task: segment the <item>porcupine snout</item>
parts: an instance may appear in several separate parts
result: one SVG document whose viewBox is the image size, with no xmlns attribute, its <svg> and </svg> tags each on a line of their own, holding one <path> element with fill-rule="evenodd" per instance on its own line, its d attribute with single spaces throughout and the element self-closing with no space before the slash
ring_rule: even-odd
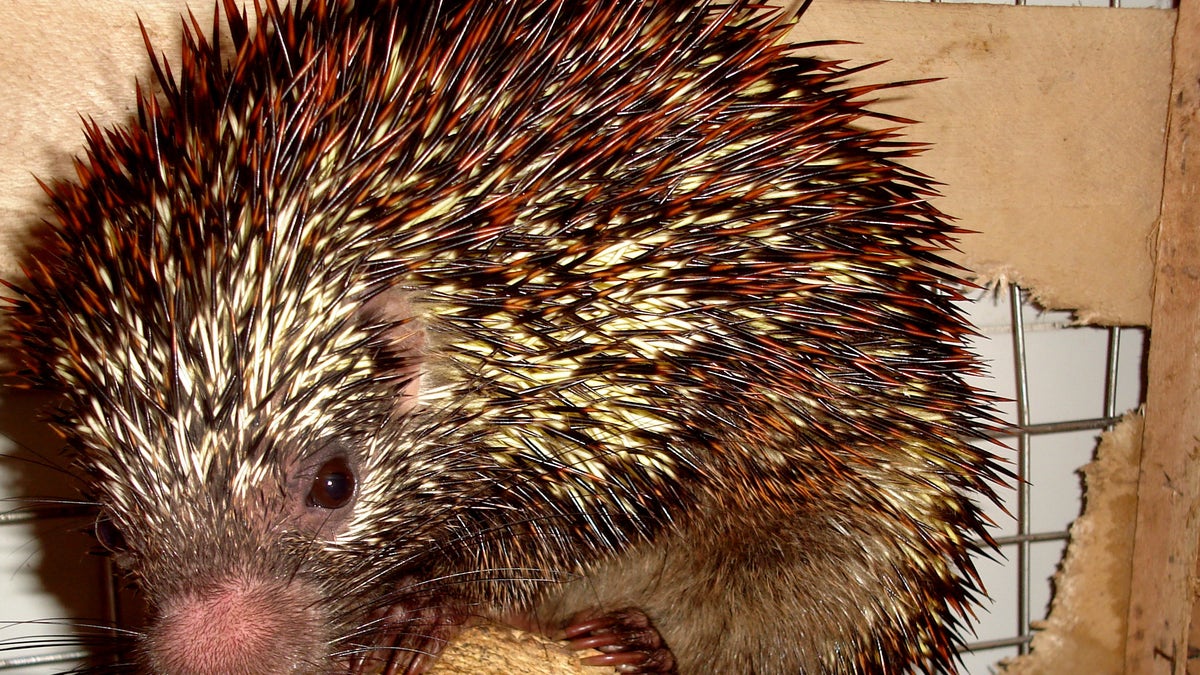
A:
<svg viewBox="0 0 1200 675">
<path fill-rule="evenodd" d="M 321 572 L 336 566 L 322 554 L 326 544 L 343 533 L 356 499 L 354 452 L 342 444 L 316 441 L 303 451 L 282 440 L 276 446 L 287 448 L 278 471 L 270 471 L 260 484 L 243 478 L 211 481 L 218 486 L 233 482 L 244 486 L 244 494 L 230 495 L 210 485 L 196 484 L 168 510 L 193 526 L 180 531 L 168 523 L 151 533 L 152 540 L 173 542 L 167 550 L 146 543 L 146 532 L 135 532 L 130 543 L 118 545 L 118 559 L 133 556 L 141 561 L 135 567 L 152 601 L 151 620 L 141 646 L 142 660 L 154 675 L 323 675 L 348 666 L 345 660 L 329 653 L 335 616 L 345 609 L 329 591 Z"/>
<path fill-rule="evenodd" d="M 313 608 L 313 600 L 300 584 L 240 577 L 222 580 L 182 594 L 166 603 L 157 621 L 147 637 L 146 650 L 153 672 L 165 675 L 265 675 L 296 670 L 280 671 L 282 664 L 314 663 L 316 656 L 308 653 L 315 642 L 312 635 L 318 619 Z"/>
<path fill-rule="evenodd" d="M 332 639 L 331 622 L 339 607 L 337 598 L 330 595 L 318 572 L 332 565 L 323 555 L 325 544 L 342 534 L 355 503 L 354 454 L 345 444 L 310 439 L 308 444 L 276 437 L 272 444 L 277 465 L 241 467 L 244 472 L 193 480 L 177 494 L 160 496 L 172 518 L 145 524 L 141 531 L 128 528 L 130 537 L 102 537 L 123 566 L 130 565 L 151 600 L 151 620 L 140 647 L 141 660 L 154 675 L 323 675 L 347 664 L 327 651 Z"/>
</svg>

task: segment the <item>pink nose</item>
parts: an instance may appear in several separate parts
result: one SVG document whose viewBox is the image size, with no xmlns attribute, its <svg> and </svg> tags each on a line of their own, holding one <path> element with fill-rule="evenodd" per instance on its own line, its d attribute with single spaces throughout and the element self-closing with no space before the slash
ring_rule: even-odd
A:
<svg viewBox="0 0 1200 675">
<path fill-rule="evenodd" d="M 311 609 L 312 605 L 295 586 L 272 580 L 238 578 L 219 582 L 186 593 L 167 603 L 147 639 L 147 654 L 154 672 L 163 675 L 261 675 L 304 672 L 313 666 L 311 650 L 317 642 L 312 627 L 316 624 Z"/>
</svg>

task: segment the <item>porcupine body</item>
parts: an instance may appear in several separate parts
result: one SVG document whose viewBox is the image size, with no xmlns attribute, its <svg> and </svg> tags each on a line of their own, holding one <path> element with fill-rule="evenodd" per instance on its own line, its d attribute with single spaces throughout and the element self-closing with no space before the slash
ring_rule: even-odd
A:
<svg viewBox="0 0 1200 675">
<path fill-rule="evenodd" d="M 952 669 L 956 630 L 974 593 L 970 541 L 987 534 L 972 496 L 990 496 L 996 461 L 963 439 L 978 432 L 988 403 L 962 379 L 976 368 L 939 254 L 955 232 L 927 202 L 928 181 L 898 163 L 914 149 L 885 132 L 859 128 L 870 87 L 849 88 L 845 69 L 778 45 L 787 17 L 742 0 L 601 3 L 481 0 L 430 2 L 311 0 L 291 9 L 265 2 L 254 27 L 226 1 L 232 60 L 191 26 L 177 76 L 155 61 L 160 96 L 141 95 L 137 120 L 112 132 L 92 128 L 77 180 L 50 187 L 57 222 L 11 311 L 30 380 L 65 393 L 57 419 L 104 515 L 100 530 L 148 597 L 153 614 L 138 652 L 148 671 L 173 675 L 347 672 L 386 652 L 435 651 L 448 626 L 475 615 L 509 618 L 600 643 L 632 672 L 791 674 Z"/>
</svg>

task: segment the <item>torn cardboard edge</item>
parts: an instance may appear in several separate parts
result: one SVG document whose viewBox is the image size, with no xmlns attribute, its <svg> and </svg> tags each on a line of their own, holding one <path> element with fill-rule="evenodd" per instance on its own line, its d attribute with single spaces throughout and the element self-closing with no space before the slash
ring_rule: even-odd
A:
<svg viewBox="0 0 1200 675">
<path fill-rule="evenodd" d="M 1133 545 L 1136 520 L 1143 417 L 1139 411 L 1124 415 L 1122 421 L 1103 434 L 1094 460 L 1082 469 L 1085 489 L 1085 509 L 1070 527 L 1067 551 L 1054 578 L 1054 595 L 1048 617 L 1037 624 L 1030 653 L 1002 664 L 1005 675 L 1042 675 L 1054 673 L 1087 673 L 1091 675 L 1118 675 L 1125 671 L 1125 642 L 1129 604 Z"/>
</svg>

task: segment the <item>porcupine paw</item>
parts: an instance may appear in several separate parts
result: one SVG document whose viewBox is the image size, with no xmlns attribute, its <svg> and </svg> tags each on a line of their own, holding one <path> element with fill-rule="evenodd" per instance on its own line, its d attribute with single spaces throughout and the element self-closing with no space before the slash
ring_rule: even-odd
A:
<svg viewBox="0 0 1200 675">
<path fill-rule="evenodd" d="M 619 673 L 672 675 L 677 673 L 675 658 L 649 617 L 641 610 L 634 608 L 625 608 L 596 617 L 573 621 L 563 632 L 569 647 L 578 650 L 591 648 L 603 653 L 599 655 L 586 657 L 580 660 L 586 666 L 613 666 Z"/>
<path fill-rule="evenodd" d="M 412 599 L 380 610 L 373 618 L 372 623 L 380 628 L 377 645 L 363 652 L 351 669 L 351 675 L 422 675 L 431 667 L 446 645 L 461 629 L 464 619 L 460 610 L 452 605 L 434 602 L 428 599 L 423 602 Z"/>
</svg>

